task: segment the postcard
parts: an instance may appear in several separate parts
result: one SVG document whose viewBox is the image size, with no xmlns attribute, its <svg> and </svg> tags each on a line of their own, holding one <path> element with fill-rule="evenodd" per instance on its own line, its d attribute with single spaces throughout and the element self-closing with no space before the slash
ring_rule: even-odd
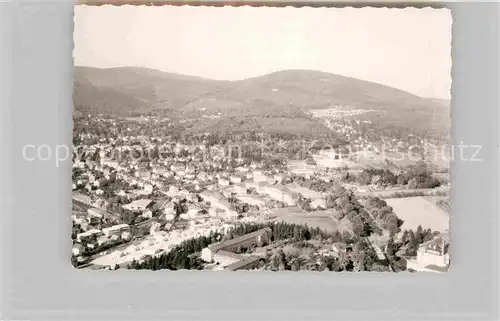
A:
<svg viewBox="0 0 500 321">
<path fill-rule="evenodd" d="M 75 6 L 74 59 L 74 94 L 72 248 L 71 263 L 78 269 L 188 270 L 234 271 L 429 272 L 447 272 L 450 266 L 449 164 L 455 154 L 450 144 L 451 31 L 452 18 L 449 10 L 430 8 L 362 8 L 159 6 Z"/>
</svg>

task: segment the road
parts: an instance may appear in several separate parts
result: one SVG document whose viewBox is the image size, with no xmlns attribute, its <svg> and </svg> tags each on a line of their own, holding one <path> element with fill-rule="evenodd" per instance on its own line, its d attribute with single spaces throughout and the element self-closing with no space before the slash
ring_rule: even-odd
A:
<svg viewBox="0 0 500 321">
<path fill-rule="evenodd" d="M 103 251 L 114 251 L 119 250 L 125 248 L 135 241 L 143 237 L 142 235 L 138 236 L 132 236 L 131 240 L 116 246 L 117 247 L 112 247 Z M 73 202 L 79 207 L 85 210 L 92 208 L 97 208 L 90 204 L 83 202 L 80 200 L 73 198 Z M 138 223 L 130 226 L 136 228 L 140 228 L 150 224 L 158 219 L 157 217 L 154 217 Z M 91 262 L 95 259 L 100 255 L 101 251 L 90 256 L 88 261 Z M 92 265 L 92 263 L 86 263 L 77 267 L 79 269 L 87 267 Z M 111 216 L 115 217 L 119 217 L 118 213 L 107 211 Z"/>
<path fill-rule="evenodd" d="M 391 272 L 395 272 L 394 268 L 393 268 L 391 263 L 386 254 L 381 248 L 374 244 L 373 243 L 368 237 L 364 237 L 365 242 L 366 242 L 371 249 L 376 253 L 378 258 L 383 260 L 389 268 Z"/>
<path fill-rule="evenodd" d="M 390 260 L 387 258 L 387 254 L 381 248 L 374 244 L 372 240 L 365 236 L 365 240 L 372 250 L 374 250 L 378 257 L 383 257 L 384 262 L 385 261 L 391 272 L 395 272 Z M 375 223 L 375 219 L 373 215 L 369 210 L 364 207 L 363 208 L 370 216 Z"/>
</svg>

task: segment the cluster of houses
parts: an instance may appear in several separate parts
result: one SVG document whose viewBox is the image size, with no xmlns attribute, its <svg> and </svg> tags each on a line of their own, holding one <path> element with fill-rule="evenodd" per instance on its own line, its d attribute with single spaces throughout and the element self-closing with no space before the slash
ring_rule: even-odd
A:
<svg viewBox="0 0 500 321">
<path fill-rule="evenodd" d="M 153 219 L 158 212 L 160 221 L 171 221 L 177 217 L 182 220 L 190 221 L 208 219 L 214 217 L 232 221 L 240 217 L 235 208 L 235 203 L 246 204 L 263 210 L 277 206 L 296 206 L 301 195 L 312 200 L 311 207 L 315 209 L 322 209 L 326 207 L 323 195 L 290 183 L 288 172 L 279 170 L 264 171 L 259 169 L 261 164 L 244 162 L 240 159 L 231 160 L 222 156 L 217 156 L 201 159 L 193 153 L 193 147 L 178 145 L 173 156 L 145 161 L 129 159 L 125 160 L 116 160 L 112 157 L 113 151 L 109 143 L 98 143 L 88 148 L 87 155 L 92 155 L 99 150 L 98 160 L 93 156 L 89 156 L 84 160 L 74 160 L 73 167 L 79 169 L 78 174 L 73 180 L 74 200 L 91 206 L 85 213 L 74 213 L 73 221 L 85 231 L 76 236 L 74 253 L 81 253 L 81 244 L 93 248 L 131 238 L 130 228 L 114 211 L 116 204 L 110 204 L 109 188 L 105 188 L 108 182 L 119 181 L 126 184 L 117 190 L 112 190 L 112 195 L 121 197 L 119 208 L 137 214 L 145 220 Z M 102 229 L 98 228 L 102 222 L 112 221 L 114 225 Z M 184 207 L 180 215 L 174 205 L 183 201 Z M 121 145 L 121 150 L 133 150 L 134 145 Z M 154 225 L 154 230 L 167 228 L 165 224 Z M 142 147 L 154 146 L 145 139 Z M 198 150 L 206 147 L 196 146 Z"/>
<path fill-rule="evenodd" d="M 148 197 L 156 190 L 166 196 L 177 198 L 187 198 L 194 201 L 204 190 L 205 197 L 219 209 L 227 213 L 231 217 L 236 216 L 231 207 L 221 196 L 209 196 L 210 193 L 219 193 L 226 199 L 239 194 L 242 202 L 259 207 L 265 204 L 261 196 L 265 197 L 288 206 L 295 206 L 299 195 L 284 184 L 287 179 L 287 173 L 278 173 L 268 176 L 258 169 L 258 164 L 242 165 L 238 167 L 228 169 L 224 159 L 205 160 L 204 162 L 188 161 L 182 157 L 162 161 L 154 160 L 147 162 L 134 161 L 121 163 L 109 157 L 110 151 L 106 149 L 104 145 L 99 145 L 100 153 L 100 163 L 88 159 L 84 162 L 76 161 L 73 166 L 81 168 L 84 172 L 74 181 L 74 189 L 84 188 L 89 192 L 100 198 L 100 203 L 93 202 L 93 206 L 104 207 L 108 205 L 100 187 L 110 180 L 118 179 L 127 183 L 131 189 L 115 191 L 116 195 L 125 197 L 133 203 L 123 207 L 135 211 L 136 205 L 142 203 L 141 198 Z M 317 198 L 318 208 L 322 208 L 320 197 Z M 189 191 L 182 186 L 190 186 Z M 151 214 L 146 212 L 145 217 Z M 206 168 L 212 169 L 208 172 Z M 251 194 L 250 190 L 256 192 Z M 172 216 L 171 212 L 166 214 Z M 178 148 L 188 148 L 182 146 Z"/>
</svg>

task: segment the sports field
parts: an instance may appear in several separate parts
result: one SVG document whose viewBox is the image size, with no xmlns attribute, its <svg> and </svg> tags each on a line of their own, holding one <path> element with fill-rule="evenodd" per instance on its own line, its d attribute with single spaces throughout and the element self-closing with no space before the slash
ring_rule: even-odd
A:
<svg viewBox="0 0 500 321">
<path fill-rule="evenodd" d="M 333 232 L 337 230 L 337 223 L 331 212 L 327 211 L 322 211 L 306 212 L 298 207 L 285 207 L 271 210 L 273 216 L 277 217 L 272 219 L 278 221 L 283 221 L 294 224 L 306 224 L 311 227 L 317 227 L 324 230 L 328 232 Z"/>
<path fill-rule="evenodd" d="M 409 197 L 407 198 L 399 198 L 385 199 L 388 205 L 392 207 L 395 214 L 401 219 L 405 221 L 401 229 L 409 229 L 416 230 L 419 224 L 425 229 L 429 228 L 434 231 L 444 232 L 449 229 L 449 214 L 444 211 L 428 199 L 421 197 Z"/>
</svg>

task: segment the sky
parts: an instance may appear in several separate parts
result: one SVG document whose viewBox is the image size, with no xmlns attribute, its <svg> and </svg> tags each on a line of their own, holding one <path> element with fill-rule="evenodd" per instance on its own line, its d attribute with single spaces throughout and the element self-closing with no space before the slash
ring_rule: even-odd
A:
<svg viewBox="0 0 500 321">
<path fill-rule="evenodd" d="M 404 90 L 423 97 L 450 99 L 451 73 L 451 14 L 447 9 L 323 8 L 219 7 L 164 6 L 160 7 L 136 6 L 90 6 L 76 5 L 75 10 L 74 53 L 75 65 L 103 68 L 126 66 L 138 66 L 176 73 L 220 80 L 237 80 L 264 75 L 275 71 L 291 69 L 306 69 L 323 71 L 379 83 Z"/>
</svg>

